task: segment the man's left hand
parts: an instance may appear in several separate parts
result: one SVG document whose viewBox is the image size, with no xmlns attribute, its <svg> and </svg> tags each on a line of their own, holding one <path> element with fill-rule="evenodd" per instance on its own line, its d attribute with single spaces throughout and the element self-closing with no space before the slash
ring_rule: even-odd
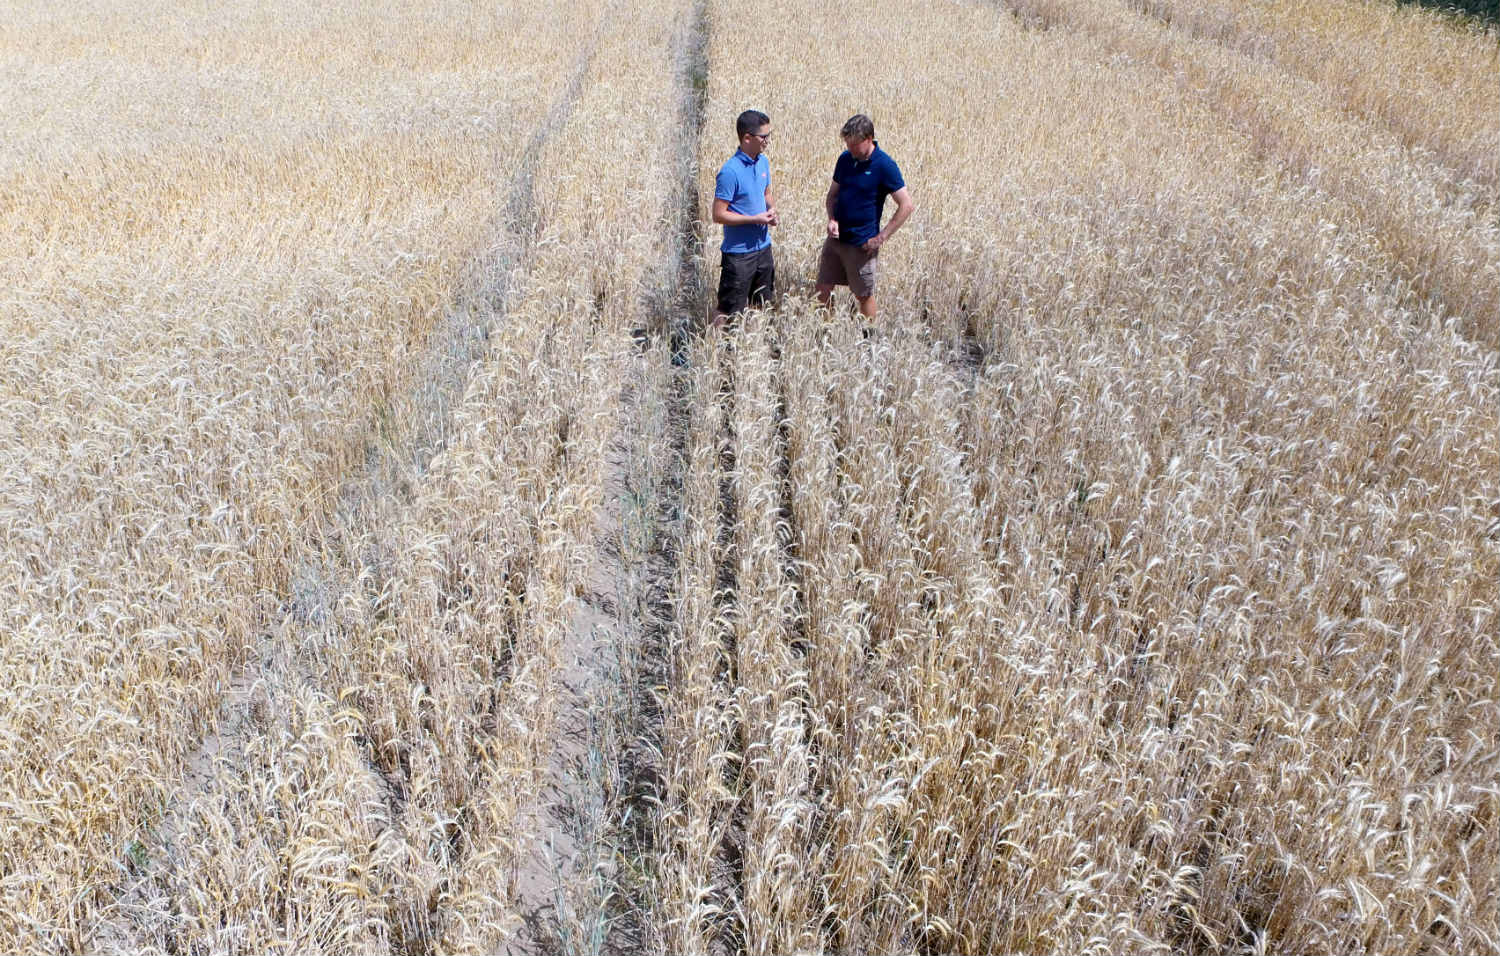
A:
<svg viewBox="0 0 1500 956">
<path fill-rule="evenodd" d="M 882 234 L 877 234 L 865 242 L 861 248 L 867 253 L 874 253 L 883 245 L 885 238 Z"/>
</svg>

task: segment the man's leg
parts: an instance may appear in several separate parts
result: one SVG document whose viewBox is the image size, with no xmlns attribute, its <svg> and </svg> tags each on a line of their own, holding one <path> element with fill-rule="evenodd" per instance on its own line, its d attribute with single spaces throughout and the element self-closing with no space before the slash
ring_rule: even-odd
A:
<svg viewBox="0 0 1500 956">
<path fill-rule="evenodd" d="M 873 320 L 876 315 L 875 285 L 878 266 L 878 253 L 865 253 L 859 249 L 854 249 L 849 253 L 853 261 L 848 266 L 850 273 L 850 289 L 856 299 L 862 316 L 867 320 Z"/>
<path fill-rule="evenodd" d="M 775 304 L 775 278 L 774 257 L 770 246 L 756 254 L 756 265 L 750 283 L 749 302 L 759 308 L 765 308 Z"/>
<path fill-rule="evenodd" d="M 713 325 L 721 329 L 725 324 L 728 316 L 744 309 L 748 303 L 748 297 L 751 275 L 750 270 L 746 268 L 745 255 L 730 253 L 721 253 L 721 273 Z"/>
<path fill-rule="evenodd" d="M 820 254 L 815 289 L 819 303 L 825 308 L 832 310 L 833 291 L 836 285 L 847 283 L 843 261 L 838 252 L 836 245 L 837 240 L 825 238 Z"/>
</svg>

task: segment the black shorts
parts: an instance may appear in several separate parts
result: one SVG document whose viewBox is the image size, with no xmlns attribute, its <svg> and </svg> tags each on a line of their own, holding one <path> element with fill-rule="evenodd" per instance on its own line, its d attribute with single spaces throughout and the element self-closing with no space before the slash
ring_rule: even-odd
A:
<svg viewBox="0 0 1500 956">
<path fill-rule="evenodd" d="M 718 310 L 726 315 L 741 311 L 751 304 L 762 308 L 773 300 L 775 292 L 775 274 L 772 247 L 768 246 L 763 249 L 747 253 L 722 253 L 721 264 L 722 268 L 717 303 Z"/>
</svg>

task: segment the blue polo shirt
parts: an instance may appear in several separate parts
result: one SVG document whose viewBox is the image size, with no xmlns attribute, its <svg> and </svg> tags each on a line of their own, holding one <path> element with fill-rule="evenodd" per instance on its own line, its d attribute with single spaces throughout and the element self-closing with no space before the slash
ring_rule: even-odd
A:
<svg viewBox="0 0 1500 956">
<path fill-rule="evenodd" d="M 715 198 L 728 201 L 728 207 L 731 212 L 744 215 L 755 215 L 767 211 L 765 194 L 769 186 L 769 161 L 764 153 L 752 160 L 743 150 L 737 150 L 735 154 L 723 164 L 716 177 Z M 737 254 L 759 251 L 771 245 L 768 225 L 744 225 L 740 226 L 724 226 L 722 252 Z"/>
<path fill-rule="evenodd" d="M 833 179 L 839 186 L 834 213 L 839 225 L 839 239 L 846 243 L 861 245 L 879 233 L 884 203 L 888 195 L 904 187 L 905 182 L 896 163 L 877 144 L 868 160 L 858 161 L 846 149 L 836 161 Z"/>
</svg>

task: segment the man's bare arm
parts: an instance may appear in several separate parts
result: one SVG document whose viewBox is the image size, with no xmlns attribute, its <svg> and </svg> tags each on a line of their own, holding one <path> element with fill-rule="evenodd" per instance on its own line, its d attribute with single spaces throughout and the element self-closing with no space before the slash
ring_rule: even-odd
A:
<svg viewBox="0 0 1500 956">
<path fill-rule="evenodd" d="M 839 183 L 835 180 L 831 183 L 825 198 L 825 208 L 827 216 L 827 235 L 832 238 L 839 238 L 839 229 L 835 214 L 835 201 L 840 189 Z"/>
<path fill-rule="evenodd" d="M 891 219 L 883 229 L 874 237 L 866 242 L 863 248 L 868 252 L 873 252 L 879 249 L 910 217 L 916 208 L 907 188 L 903 187 L 889 195 L 896 200 L 897 208 Z"/>
<path fill-rule="evenodd" d="M 713 203 L 712 220 L 716 224 L 732 226 L 749 225 L 773 225 L 775 221 L 774 211 L 770 209 L 763 213 L 752 215 L 739 214 L 729 210 L 729 201 L 715 198 Z"/>
</svg>

